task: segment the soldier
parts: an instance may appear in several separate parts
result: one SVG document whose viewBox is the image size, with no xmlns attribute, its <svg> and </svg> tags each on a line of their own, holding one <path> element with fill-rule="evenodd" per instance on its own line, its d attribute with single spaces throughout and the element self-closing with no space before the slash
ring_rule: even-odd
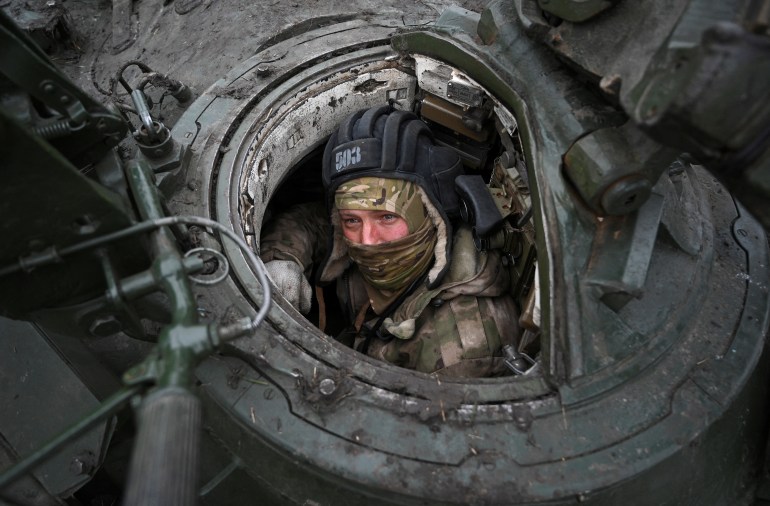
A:
<svg viewBox="0 0 770 506">
<path fill-rule="evenodd" d="M 459 203 L 453 181 L 463 171 L 460 159 L 454 150 L 435 145 L 429 128 L 413 114 L 385 106 L 357 112 L 346 119 L 329 139 L 323 156 L 323 180 L 327 201 L 324 210 L 317 206 L 296 207 L 266 225 L 261 242 L 261 255 L 275 284 L 287 299 L 304 314 L 310 309 L 312 291 L 308 278 L 316 264 L 318 284 L 337 283 L 337 295 L 351 327 L 338 339 L 377 359 L 419 371 L 457 377 L 479 377 L 505 374 L 501 349 L 505 344 L 515 345 L 519 337 L 518 310 L 508 291 L 509 277 L 497 251 L 477 252 L 469 226 L 461 224 L 453 235 L 452 219 L 458 215 Z"/>
</svg>

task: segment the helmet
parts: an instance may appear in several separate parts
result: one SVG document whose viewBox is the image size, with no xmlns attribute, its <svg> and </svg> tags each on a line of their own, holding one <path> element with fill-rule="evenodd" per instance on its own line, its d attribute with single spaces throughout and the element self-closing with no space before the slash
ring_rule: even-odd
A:
<svg viewBox="0 0 770 506">
<path fill-rule="evenodd" d="M 448 268 L 451 249 L 451 219 L 459 214 L 460 201 L 454 187 L 454 179 L 463 173 L 462 163 L 458 154 L 450 148 L 436 145 L 431 130 L 416 115 L 410 112 L 396 110 L 387 105 L 355 112 L 343 121 L 327 142 L 323 157 L 323 182 L 325 189 L 327 210 L 331 213 L 333 228 L 332 248 L 320 272 L 319 282 L 323 283 L 333 280 L 347 267 L 346 250 L 333 208 L 335 190 L 344 182 L 365 176 L 407 180 L 416 184 L 423 193 L 423 201 L 437 229 L 439 238 L 434 253 L 437 260 L 428 275 L 428 285 L 435 286 Z"/>
<path fill-rule="evenodd" d="M 411 112 L 394 110 L 389 106 L 382 106 L 353 113 L 340 124 L 338 131 L 332 134 L 326 146 L 323 159 L 323 179 L 328 204 L 333 198 L 335 189 L 343 182 L 365 176 L 410 180 L 420 186 L 437 208 L 453 218 L 459 212 L 459 200 L 454 188 L 454 179 L 463 172 L 459 155 L 452 149 L 435 145 L 433 135 L 427 125 Z"/>
</svg>

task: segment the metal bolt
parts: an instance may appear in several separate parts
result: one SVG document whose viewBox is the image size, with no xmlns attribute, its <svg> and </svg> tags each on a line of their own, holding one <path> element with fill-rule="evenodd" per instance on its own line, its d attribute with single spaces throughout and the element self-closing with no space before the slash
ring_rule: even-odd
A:
<svg viewBox="0 0 770 506">
<path fill-rule="evenodd" d="M 606 93 L 613 96 L 618 96 L 622 82 L 622 80 L 620 76 L 616 74 L 612 75 L 606 75 L 601 79 L 600 84 L 600 88 Z"/>
<path fill-rule="evenodd" d="M 682 162 L 678 160 L 674 161 L 668 170 L 669 177 L 677 177 L 681 175 L 685 170 L 684 166 Z"/>
<path fill-rule="evenodd" d="M 333 380 L 329 378 L 325 378 L 320 382 L 319 386 L 319 390 L 323 395 L 328 396 L 332 394 L 336 389 L 336 384 Z"/>
<path fill-rule="evenodd" d="M 70 463 L 70 470 L 73 474 L 77 475 L 81 475 L 84 474 L 84 465 L 82 461 L 78 458 L 74 458 Z"/>
<path fill-rule="evenodd" d="M 601 204 L 606 213 L 612 215 L 621 215 L 629 213 L 639 208 L 648 199 L 651 192 L 651 184 L 646 179 L 639 177 L 626 177 L 615 182 L 608 187 L 601 196 Z"/>
<path fill-rule="evenodd" d="M 95 232 L 99 226 L 99 222 L 90 215 L 86 214 L 76 218 L 72 225 L 73 230 L 77 233 L 81 235 L 86 235 L 91 234 Z"/>
<path fill-rule="evenodd" d="M 48 82 L 44 84 L 42 88 L 44 92 L 48 94 L 52 94 L 54 93 L 56 89 L 55 85 L 49 82 Z"/>
<path fill-rule="evenodd" d="M 262 77 L 266 76 L 270 74 L 271 70 L 269 66 L 264 64 L 261 64 L 257 66 L 256 71 L 258 76 L 262 76 Z"/>
<path fill-rule="evenodd" d="M 84 475 L 89 474 L 93 471 L 94 467 L 93 458 L 89 451 L 84 453 L 72 459 L 69 466 L 69 470 L 76 475 Z"/>
<path fill-rule="evenodd" d="M 106 337 L 117 333 L 121 331 L 123 327 L 121 322 L 113 316 L 98 317 L 93 321 L 89 327 L 89 332 L 96 337 Z"/>
<path fill-rule="evenodd" d="M 66 95 L 62 95 L 59 100 L 62 104 L 66 104 L 70 102 L 70 97 Z"/>
</svg>

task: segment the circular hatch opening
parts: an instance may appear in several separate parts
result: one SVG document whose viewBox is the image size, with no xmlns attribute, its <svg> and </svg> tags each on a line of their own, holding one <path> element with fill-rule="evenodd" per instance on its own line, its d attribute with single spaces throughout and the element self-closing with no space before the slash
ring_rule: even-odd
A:
<svg viewBox="0 0 770 506">
<path fill-rule="evenodd" d="M 527 189 L 526 163 L 520 145 L 516 120 L 510 110 L 460 69 L 418 54 L 397 54 L 387 45 L 389 38 L 375 32 L 370 25 L 363 27 L 371 41 L 337 50 L 331 41 L 297 51 L 296 41 L 287 41 L 251 58 L 206 92 L 179 122 L 173 131 L 184 139 L 197 129 L 192 145 L 201 147 L 199 159 L 192 162 L 199 175 L 194 188 L 211 196 L 202 209 L 180 206 L 184 193 L 175 196 L 178 212 L 207 213 L 222 222 L 229 221 L 258 252 L 262 224 L 279 210 L 322 194 L 320 156 L 327 139 L 345 117 L 358 110 L 390 103 L 397 109 L 414 111 L 429 125 L 439 142 L 458 151 L 469 174 L 479 174 L 505 195 L 510 212 L 506 222 L 512 231 L 495 246 L 505 248 L 513 283 L 514 297 L 526 318 L 525 333 L 533 357 L 538 352 L 538 294 L 531 203 Z M 492 378 L 452 379 L 438 383 L 434 377 L 374 360 L 333 340 L 334 324 L 326 334 L 317 329 L 316 307 L 306 319 L 278 294 L 268 318 L 281 337 L 314 360 L 386 390 L 425 396 L 438 387 L 461 399 L 474 399 L 495 403 L 541 398 L 553 392 L 540 372 Z M 239 251 L 225 243 L 233 274 L 227 285 L 214 290 L 206 297 L 214 315 L 227 318 L 235 306 L 240 314 L 261 300 L 261 288 Z M 257 340 L 235 344 L 247 356 L 264 357 Z M 495 180 L 495 173 L 506 175 L 507 181 Z M 216 122 L 201 121 L 211 114 Z"/>
<path fill-rule="evenodd" d="M 467 174 L 478 174 L 495 189 L 489 195 L 503 212 L 508 209 L 505 225 L 494 234 L 477 240 L 479 247 L 498 248 L 504 252 L 504 264 L 510 272 L 512 292 L 523 315 L 521 321 L 527 330 L 521 337 L 527 340 L 529 354 L 537 353 L 537 328 L 534 284 L 536 251 L 534 244 L 534 229 L 529 219 L 532 213 L 525 165 L 513 115 L 461 71 L 425 57 L 398 58 L 391 55 L 332 69 L 327 75 L 317 75 L 308 83 L 276 93 L 270 107 L 260 102 L 260 111 L 267 109 L 268 117 L 252 123 L 250 129 L 259 124 L 254 136 L 245 136 L 239 150 L 245 156 L 241 157 L 238 193 L 241 197 L 238 208 L 239 224 L 258 250 L 258 236 L 264 223 L 283 210 L 297 204 L 323 202 L 323 191 L 320 179 L 321 157 L 326 140 L 344 118 L 356 110 L 391 103 L 395 108 L 415 112 L 430 126 L 439 144 L 452 148 L 461 156 Z M 344 327 L 332 285 L 325 290 L 324 300 L 328 302 L 326 334 L 335 337 Z M 317 302 L 305 319 L 301 317 L 280 298 L 282 308 L 296 319 L 303 319 L 317 327 L 319 320 Z M 516 363 L 518 371 L 526 371 L 533 365 L 523 358 Z M 516 378 L 517 374 L 511 369 L 507 379 Z M 357 359 L 362 356 L 349 349 Z"/>
</svg>

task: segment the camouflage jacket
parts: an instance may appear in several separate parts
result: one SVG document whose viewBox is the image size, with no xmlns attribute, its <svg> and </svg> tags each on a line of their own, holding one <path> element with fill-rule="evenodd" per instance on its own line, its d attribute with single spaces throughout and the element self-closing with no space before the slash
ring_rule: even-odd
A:
<svg viewBox="0 0 770 506">
<path fill-rule="evenodd" d="M 461 226 L 455 233 L 450 268 L 438 287 L 429 290 L 424 284 L 412 292 L 380 325 L 385 338 L 370 338 L 367 355 L 407 368 L 452 377 L 481 377 L 505 374 L 501 348 L 507 344 L 516 345 L 519 337 L 518 310 L 508 291 L 510 278 L 497 251 L 479 252 L 475 249 L 469 227 Z M 301 264 L 309 277 L 314 263 L 323 261 L 330 226 L 322 206 L 309 205 L 296 207 L 273 220 L 264 230 L 261 241 L 261 258 L 266 262 L 274 259 L 293 260 Z M 337 280 L 337 295 L 351 325 L 355 324 L 356 317 L 369 302 L 363 279 L 357 271 L 354 263 Z M 369 309 L 361 332 L 354 341 L 358 344 L 363 340 L 366 327 L 371 328 L 380 318 Z"/>
</svg>

